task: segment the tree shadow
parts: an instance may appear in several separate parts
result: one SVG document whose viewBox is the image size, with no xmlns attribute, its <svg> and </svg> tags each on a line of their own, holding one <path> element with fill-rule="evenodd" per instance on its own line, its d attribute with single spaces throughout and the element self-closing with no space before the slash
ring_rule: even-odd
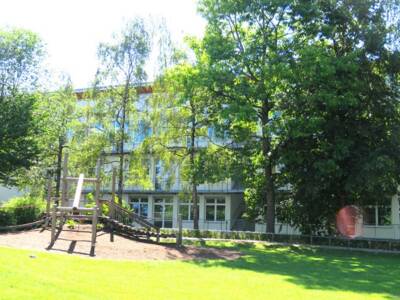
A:
<svg viewBox="0 0 400 300">
<path fill-rule="evenodd" d="M 187 261 L 186 263 L 194 264 L 204 267 L 224 267 L 234 269 L 239 269 L 263 273 L 267 275 L 284 275 L 288 281 L 294 284 L 303 286 L 308 289 L 347 291 L 362 293 L 376 293 L 389 298 L 400 297 L 400 255 L 396 254 L 369 253 L 341 250 L 319 249 L 304 247 L 258 244 L 242 243 L 228 248 L 241 251 L 243 255 L 234 261 L 220 260 Z"/>
</svg>

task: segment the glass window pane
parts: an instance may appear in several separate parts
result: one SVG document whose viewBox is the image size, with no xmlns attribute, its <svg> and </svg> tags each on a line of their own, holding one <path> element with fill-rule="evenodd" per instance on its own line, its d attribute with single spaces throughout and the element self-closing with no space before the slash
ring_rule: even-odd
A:
<svg viewBox="0 0 400 300">
<path fill-rule="evenodd" d="M 148 199 L 146 198 L 142 198 L 141 201 L 143 203 L 148 203 Z"/>
<path fill-rule="evenodd" d="M 165 205 L 164 216 L 165 219 L 168 220 L 172 220 L 173 216 L 173 206 L 171 205 Z"/>
<path fill-rule="evenodd" d="M 378 208 L 378 225 L 391 225 L 391 207 L 389 206 L 382 206 Z"/>
<path fill-rule="evenodd" d="M 375 207 L 365 207 L 363 210 L 363 223 L 366 225 L 376 225 L 375 211 Z"/>
<path fill-rule="evenodd" d="M 148 217 L 148 204 L 146 203 L 142 203 L 144 204 L 140 204 L 140 212 L 141 216 L 146 217 Z"/>
<path fill-rule="evenodd" d="M 131 205 L 131 209 L 132 208 L 134 213 L 139 214 L 139 204 L 138 203 L 134 203 Z"/>
<path fill-rule="evenodd" d="M 171 198 L 166 198 L 165 201 L 165 203 L 173 203 L 173 199 Z"/>
<path fill-rule="evenodd" d="M 180 205 L 180 213 L 183 221 L 184 220 L 189 220 L 189 206 L 187 205 Z"/>
<path fill-rule="evenodd" d="M 219 221 L 224 221 L 225 219 L 225 206 L 217 206 L 217 216 L 216 220 Z"/>
<path fill-rule="evenodd" d="M 216 207 L 212 206 L 207 205 L 206 208 L 206 220 L 210 221 L 214 221 L 215 219 L 215 208 Z"/>
<path fill-rule="evenodd" d="M 208 198 L 210 199 L 206 199 L 206 203 L 209 204 L 214 204 L 215 203 L 215 199 L 211 198 L 212 199 Z"/>
<path fill-rule="evenodd" d="M 173 226 L 172 221 L 173 220 L 170 221 L 165 220 L 164 223 L 164 228 L 172 228 L 172 224 Z"/>
<path fill-rule="evenodd" d="M 162 203 L 163 201 L 163 199 L 156 198 L 155 201 L 155 203 Z"/>
<path fill-rule="evenodd" d="M 162 217 L 163 210 L 163 206 L 161 205 L 154 205 L 154 218 L 159 219 L 163 218 Z"/>
<path fill-rule="evenodd" d="M 218 199 L 217 202 L 219 204 L 225 204 L 225 199 Z"/>
</svg>

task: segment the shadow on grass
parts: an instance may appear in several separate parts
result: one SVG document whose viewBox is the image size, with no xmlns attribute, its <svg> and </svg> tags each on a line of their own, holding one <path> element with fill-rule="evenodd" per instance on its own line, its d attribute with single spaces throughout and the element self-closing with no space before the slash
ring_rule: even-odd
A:
<svg viewBox="0 0 400 300">
<path fill-rule="evenodd" d="M 400 298 L 400 255 L 390 254 L 378 254 L 337 250 L 317 249 L 302 247 L 243 243 L 227 248 L 241 251 L 244 255 L 235 261 L 219 260 L 188 261 L 187 263 L 195 264 L 204 267 L 223 267 L 258 272 L 273 275 L 283 275 L 288 277 L 288 281 L 297 285 L 301 285 L 309 289 L 348 291 L 360 293 L 375 293 L 384 295 L 388 298 Z"/>
</svg>

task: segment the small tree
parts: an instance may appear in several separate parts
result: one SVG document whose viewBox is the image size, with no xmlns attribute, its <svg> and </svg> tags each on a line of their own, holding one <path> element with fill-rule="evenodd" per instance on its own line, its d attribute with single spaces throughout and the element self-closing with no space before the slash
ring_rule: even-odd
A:
<svg viewBox="0 0 400 300">
<path fill-rule="evenodd" d="M 200 67 L 183 62 L 166 71 L 157 83 L 151 101 L 151 111 L 150 120 L 154 132 L 145 145 L 145 153 L 151 153 L 154 157 L 162 162 L 164 171 L 161 177 L 169 175 L 169 179 L 178 181 L 187 184 L 186 188 L 191 194 L 194 229 L 199 229 L 198 185 L 207 182 L 215 182 L 224 178 L 223 168 L 219 168 L 223 163 L 223 152 L 218 145 L 211 143 L 209 131 L 212 126 L 213 110 L 212 99 L 205 88 Z"/>
<path fill-rule="evenodd" d="M 96 114 L 99 123 L 97 127 L 108 137 L 111 144 L 116 146 L 116 153 L 119 157 L 118 170 L 118 186 L 117 190 L 118 198 L 122 202 L 126 153 L 125 144 L 130 141 L 129 130 L 132 130 L 137 109 L 136 105 L 138 100 L 136 88 L 144 83 L 146 79 L 145 64 L 150 52 L 150 36 L 143 19 L 137 18 L 127 24 L 123 30 L 118 34 L 114 34 L 114 41 L 109 44 L 100 44 L 98 51 L 98 55 L 101 63 L 101 67 L 97 77 L 94 96 L 96 103 Z M 105 89 L 100 87 L 100 83 L 108 86 Z"/>
</svg>

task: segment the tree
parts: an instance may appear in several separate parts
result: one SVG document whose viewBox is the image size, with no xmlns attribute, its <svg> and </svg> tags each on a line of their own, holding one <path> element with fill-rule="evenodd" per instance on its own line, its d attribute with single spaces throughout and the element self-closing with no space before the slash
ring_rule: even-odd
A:
<svg viewBox="0 0 400 300">
<path fill-rule="evenodd" d="M 95 86 L 96 91 L 95 95 L 97 104 L 97 113 L 100 123 L 98 129 L 103 131 L 111 138 L 111 142 L 116 146 L 116 152 L 119 156 L 118 177 L 118 186 L 117 191 L 118 197 L 122 202 L 123 184 L 124 180 L 125 148 L 125 143 L 129 142 L 128 126 L 133 126 L 136 108 L 135 104 L 138 100 L 136 92 L 136 88 L 144 83 L 146 77 L 146 73 L 144 67 L 150 52 L 150 36 L 148 30 L 145 25 L 144 20 L 137 18 L 128 23 L 120 33 L 114 35 L 114 42 L 109 44 L 101 44 L 98 49 L 98 55 L 102 65 L 97 80 L 97 84 L 102 83 L 108 85 L 106 89 Z"/>
<path fill-rule="evenodd" d="M 226 125 L 231 137 L 243 146 L 239 148 L 243 157 L 249 159 L 244 165 L 249 165 L 255 172 L 262 171 L 259 175 L 264 181 L 261 186 L 263 197 L 263 205 L 267 227 L 267 232 L 274 232 L 276 177 L 273 171 L 279 161 L 279 148 L 280 136 L 276 129 L 277 125 L 280 121 L 278 107 L 284 87 L 281 79 L 288 65 L 287 60 L 287 48 L 290 41 L 290 32 L 288 25 L 290 6 L 285 1 L 269 0 L 271 1 L 203 0 L 200 4 L 199 9 L 203 16 L 207 19 L 208 23 L 202 46 L 209 57 L 209 75 L 210 81 L 208 86 L 215 99 L 224 104 L 221 108 L 221 118 L 229 121 Z"/>
<path fill-rule="evenodd" d="M 61 180 L 62 162 L 65 147 L 67 147 L 73 132 L 73 124 L 77 119 L 77 98 L 75 92 L 69 79 L 68 79 L 65 84 L 56 91 L 44 94 L 38 105 L 37 112 L 39 117 L 39 121 L 41 129 L 41 135 L 37 138 L 41 147 L 41 168 L 50 170 L 55 176 L 56 183 L 55 194 L 59 198 Z"/>
<path fill-rule="evenodd" d="M 0 183 L 11 184 L 15 183 L 15 172 L 21 169 L 28 169 L 34 162 L 39 152 L 33 136 L 36 134 L 38 129 L 34 121 L 33 112 L 37 98 L 32 92 L 35 86 L 39 72 L 39 65 L 43 56 L 43 46 L 38 36 L 30 31 L 19 29 L 13 29 L 9 30 L 0 30 L 0 144 Z"/>
<path fill-rule="evenodd" d="M 210 134 L 212 128 L 213 108 L 212 98 L 205 87 L 203 74 L 199 65 L 192 65 L 187 62 L 182 62 L 165 71 L 154 87 L 154 92 L 151 102 L 151 108 L 150 121 L 152 125 L 152 134 L 144 144 L 145 153 L 151 153 L 162 166 L 163 172 L 158 176 L 167 177 L 172 181 L 181 182 L 181 186 L 191 193 L 192 212 L 194 229 L 199 229 L 198 185 L 207 182 L 215 182 L 225 178 L 222 166 L 226 157 L 223 151 Z"/>
<path fill-rule="evenodd" d="M 303 231 L 329 230 L 339 209 L 346 205 L 361 205 L 386 203 L 396 191 L 400 181 L 400 126 L 399 85 L 400 55 L 390 38 L 399 25 L 390 21 L 385 18 L 394 7 L 392 1 L 315 1 L 312 5 L 305 2 L 298 9 L 296 13 L 297 26 L 293 34 L 296 42 L 287 92 L 282 107 L 284 118 L 285 137 L 282 149 L 283 174 L 291 185 L 291 198 L 287 205 L 291 208 L 290 221 L 301 227 Z"/>
</svg>

